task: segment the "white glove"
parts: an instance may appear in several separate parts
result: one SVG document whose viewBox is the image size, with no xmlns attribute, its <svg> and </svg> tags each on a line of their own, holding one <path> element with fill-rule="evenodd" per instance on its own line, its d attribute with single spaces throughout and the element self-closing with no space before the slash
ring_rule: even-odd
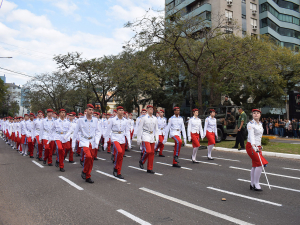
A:
<svg viewBox="0 0 300 225">
<path fill-rule="evenodd" d="M 72 148 L 72 151 L 75 152 L 75 148 Z"/>
<path fill-rule="evenodd" d="M 137 141 L 137 146 L 140 146 L 141 142 L 139 141 Z"/>
<path fill-rule="evenodd" d="M 191 137 L 188 137 L 188 141 L 191 142 Z"/>
<path fill-rule="evenodd" d="M 164 139 L 163 142 L 164 145 L 167 141 L 167 139 Z"/>
<path fill-rule="evenodd" d="M 66 134 L 64 137 L 64 140 L 67 140 L 68 136 Z"/>
<path fill-rule="evenodd" d="M 107 147 L 107 142 L 106 141 L 103 147 L 105 151 Z"/>
<path fill-rule="evenodd" d="M 187 142 L 185 138 L 184 140 L 184 144 L 187 144 Z"/>
<path fill-rule="evenodd" d="M 131 143 L 129 143 L 128 146 L 129 149 L 131 149 Z"/>
<path fill-rule="evenodd" d="M 203 141 L 203 138 L 201 138 L 201 141 Z"/>
<path fill-rule="evenodd" d="M 48 140 L 47 145 L 49 145 L 50 141 L 51 140 Z"/>
</svg>

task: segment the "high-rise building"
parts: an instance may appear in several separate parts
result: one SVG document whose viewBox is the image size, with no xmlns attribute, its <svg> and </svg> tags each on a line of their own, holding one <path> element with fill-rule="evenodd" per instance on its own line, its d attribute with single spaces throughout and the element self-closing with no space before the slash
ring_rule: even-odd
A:
<svg viewBox="0 0 300 225">
<path fill-rule="evenodd" d="M 299 8 L 300 0 L 292 0 L 288 1 L 280 0 L 259 0 L 260 6 L 260 34 L 267 34 L 279 44 L 283 46 L 287 47 L 298 52 L 300 45 L 300 15 Z"/>
<path fill-rule="evenodd" d="M 1 78 L 5 84 L 6 82 L 6 76 L 4 75 L 5 76 L 0 76 L 0 80 Z"/>
<path fill-rule="evenodd" d="M 218 18 L 223 17 L 228 26 L 225 26 L 225 32 L 231 33 L 233 30 L 231 25 L 235 22 L 235 26 L 239 27 L 236 34 L 241 36 L 247 34 L 251 35 L 255 35 L 259 34 L 259 13 L 258 0 L 192 0 L 166 0 L 166 15 L 169 16 L 179 12 L 183 18 L 189 16 L 200 16 L 211 22 L 211 26 L 216 26 Z"/>
</svg>

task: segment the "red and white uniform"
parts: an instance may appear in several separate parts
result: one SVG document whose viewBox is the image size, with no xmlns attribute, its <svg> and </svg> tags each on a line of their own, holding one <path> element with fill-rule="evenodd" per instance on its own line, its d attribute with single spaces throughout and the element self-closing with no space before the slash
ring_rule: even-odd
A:
<svg viewBox="0 0 300 225">
<path fill-rule="evenodd" d="M 137 142 L 138 146 L 141 142 L 142 144 L 143 152 L 142 157 L 141 159 L 143 164 L 145 163 L 148 158 L 147 169 L 148 170 L 152 170 L 153 168 L 154 154 L 154 148 L 155 142 L 158 142 L 158 124 L 157 119 L 158 118 L 153 115 L 151 116 L 147 114 L 145 116 L 141 118 L 138 128 L 137 133 Z"/>
<path fill-rule="evenodd" d="M 79 118 L 77 122 L 75 130 L 73 134 L 72 141 L 72 147 L 75 151 L 76 142 L 76 138 L 78 134 L 79 130 L 81 132 L 79 138 L 79 147 L 82 147 L 84 152 L 84 167 L 83 171 L 86 175 L 86 179 L 90 178 L 93 165 L 94 157 L 94 153 L 92 149 L 99 145 L 98 144 L 100 140 L 101 135 L 101 131 L 98 128 L 98 123 L 97 119 L 93 118 L 89 120 L 85 117 L 83 118 Z"/>
<path fill-rule="evenodd" d="M 44 161 L 47 161 L 48 159 L 48 164 L 52 164 L 52 158 L 54 142 L 54 136 L 53 136 L 55 131 L 54 120 L 53 118 L 50 119 L 46 118 L 42 121 L 40 129 L 40 139 L 42 139 L 45 150 L 44 157 Z"/>
<path fill-rule="evenodd" d="M 73 134 L 76 128 L 77 123 L 73 120 L 69 125 L 69 129 L 64 138 L 65 138 L 66 141 L 70 143 L 70 146 L 72 146 L 72 140 Z M 73 152 L 71 148 L 70 149 L 66 149 L 66 151 L 64 157 L 66 158 L 69 151 L 69 162 L 73 162 L 74 161 L 73 158 Z"/>
<path fill-rule="evenodd" d="M 189 119 L 187 132 L 188 140 L 191 141 L 192 141 L 193 148 L 200 147 L 200 135 L 202 139 L 203 138 L 204 138 L 203 130 L 202 126 L 202 122 L 200 118 L 196 117 L 193 117 Z"/>
<path fill-rule="evenodd" d="M 106 142 L 109 138 L 110 137 L 113 144 L 114 150 L 114 169 L 117 170 L 117 174 L 120 175 L 121 173 L 123 158 L 125 151 L 125 141 L 126 143 L 125 136 L 129 141 L 130 137 L 130 131 L 127 124 L 127 119 L 124 118 L 120 119 L 116 116 L 117 117 L 111 118 L 109 119 L 107 124 L 108 124 L 106 132 L 104 136 Z M 129 148 L 131 148 L 131 143 L 129 143 Z"/>
<path fill-rule="evenodd" d="M 208 158 L 211 159 L 211 154 L 213 147 L 215 144 L 215 137 L 219 138 L 218 137 L 217 130 L 217 123 L 216 118 L 213 118 L 210 116 L 205 119 L 204 134 L 204 136 L 206 136 L 208 140 Z"/>
<path fill-rule="evenodd" d="M 41 159 L 42 157 L 43 147 L 43 143 L 41 138 L 40 137 L 41 130 L 41 126 L 43 119 L 37 118 L 37 119 L 33 121 L 33 127 L 32 129 L 33 137 L 36 141 L 38 145 L 38 151 L 37 149 L 38 158 Z"/>
<path fill-rule="evenodd" d="M 33 132 L 32 128 L 33 130 L 33 125 L 34 121 L 28 120 L 25 123 L 25 128 L 26 136 L 28 144 L 28 150 L 31 157 L 33 157 L 34 145 L 34 140 L 32 130 Z"/>
<path fill-rule="evenodd" d="M 157 118 L 158 124 L 158 132 L 159 138 L 158 143 L 156 147 L 155 151 L 159 151 L 159 155 L 163 155 L 162 154 L 164 147 L 164 142 L 163 144 L 165 135 L 166 131 L 165 133 L 165 129 L 167 126 L 167 119 L 164 117 L 159 117 Z"/>
<path fill-rule="evenodd" d="M 56 159 L 59 163 L 59 168 L 64 168 L 64 161 L 65 149 L 66 149 L 70 150 L 71 148 L 70 143 L 64 138 L 67 133 L 69 129 L 70 123 L 67 119 L 63 119 L 63 121 L 60 117 L 59 119 L 55 120 L 54 125 L 55 126 L 54 139 L 56 145 L 57 151 L 56 155 L 57 155 Z"/>
<path fill-rule="evenodd" d="M 169 133 L 169 137 L 173 139 L 175 141 L 174 154 L 172 155 L 179 157 L 181 146 L 182 145 L 181 134 L 183 135 L 184 143 L 188 143 L 186 141 L 186 132 L 183 119 L 181 116 L 176 116 L 174 115 L 169 119 L 168 124 L 165 130 L 166 134 L 164 139 L 164 143 L 167 142 L 168 135 Z M 177 164 L 177 163 L 174 158 L 173 160 L 173 164 Z"/>
</svg>

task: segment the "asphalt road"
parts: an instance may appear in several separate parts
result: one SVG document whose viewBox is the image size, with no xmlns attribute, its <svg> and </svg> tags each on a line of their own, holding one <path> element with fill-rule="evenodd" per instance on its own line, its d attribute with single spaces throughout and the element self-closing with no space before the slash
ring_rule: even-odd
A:
<svg viewBox="0 0 300 225">
<path fill-rule="evenodd" d="M 82 168 L 79 163 L 79 157 L 75 157 L 76 164 L 65 163 L 66 172 L 60 172 L 58 168 L 45 166 L 37 160 L 21 156 L 0 138 L 0 169 L 1 173 L 0 186 L 0 224 L 132 224 L 261 224 L 300 224 L 300 160 L 295 160 L 267 157 L 269 164 L 266 169 L 270 183 L 274 185 L 270 191 L 267 186 L 262 186 L 263 192 L 250 191 L 249 186 L 251 162 L 246 154 L 213 151 L 214 162 L 206 159 L 207 150 L 199 150 L 197 157 L 202 163 L 193 165 L 190 160 L 192 148 L 183 147 L 180 156 L 180 165 L 187 168 L 174 168 L 167 165 L 172 163 L 172 146 L 165 146 L 165 158 L 155 156 L 153 170 L 162 175 L 153 175 L 131 167 L 138 168 L 139 152 L 136 146 L 129 152 L 125 152 L 129 157 L 124 158 L 122 173 L 126 181 L 123 182 L 112 177 L 113 164 L 110 160 L 110 154 L 100 151 L 98 157 L 104 160 L 95 161 L 91 177 L 96 183 L 90 184 L 83 181 L 80 175 Z M 262 174 L 261 182 L 266 183 L 265 178 Z M 226 197 L 226 201 L 221 200 Z"/>
</svg>

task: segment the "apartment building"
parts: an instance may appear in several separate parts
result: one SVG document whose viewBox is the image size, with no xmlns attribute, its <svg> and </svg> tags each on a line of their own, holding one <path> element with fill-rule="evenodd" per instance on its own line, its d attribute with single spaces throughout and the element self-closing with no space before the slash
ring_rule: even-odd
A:
<svg viewBox="0 0 300 225">
<path fill-rule="evenodd" d="M 220 16 L 224 18 L 225 26 L 224 31 L 228 33 L 234 32 L 238 35 L 242 36 L 247 34 L 252 35 L 257 35 L 260 33 L 259 28 L 259 9 L 258 0 L 166 0 L 166 16 L 169 16 L 179 12 L 183 18 L 192 16 L 200 16 L 210 22 L 211 26 L 216 26 L 217 21 Z M 239 28 L 235 32 L 232 28 L 233 23 Z"/>
</svg>

